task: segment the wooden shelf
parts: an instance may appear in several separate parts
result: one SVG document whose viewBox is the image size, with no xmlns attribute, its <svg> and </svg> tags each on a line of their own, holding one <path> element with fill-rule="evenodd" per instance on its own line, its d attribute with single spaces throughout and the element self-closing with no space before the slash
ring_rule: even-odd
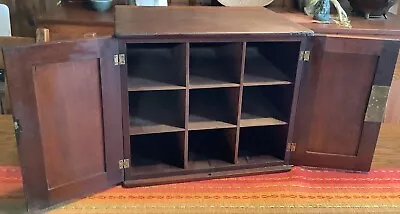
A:
<svg viewBox="0 0 400 214">
<path fill-rule="evenodd" d="M 189 86 L 191 89 L 210 88 L 232 87 L 239 86 L 240 72 L 240 61 L 235 63 L 240 57 L 241 52 L 235 52 L 237 46 L 240 46 L 241 43 L 194 43 L 190 44 L 189 81 Z"/>
<path fill-rule="evenodd" d="M 283 160 L 285 155 L 288 126 L 263 126 L 261 127 L 250 127 L 240 128 L 239 139 L 239 152 L 238 150 L 239 161 L 245 160 L 248 164 L 261 162 L 266 159 L 277 160 Z"/>
<path fill-rule="evenodd" d="M 219 77 L 211 76 L 213 75 L 207 76 L 199 76 L 195 74 L 194 74 L 190 76 L 190 80 L 189 85 L 190 89 L 212 88 L 232 87 L 237 87 L 240 85 L 239 84 L 226 81 Z"/>
<path fill-rule="evenodd" d="M 246 86 L 251 86 L 272 85 L 277 85 L 292 84 L 292 83 L 287 76 L 260 53 L 256 47 L 249 46 L 246 50 L 246 56 L 244 76 L 243 85 Z"/>
<path fill-rule="evenodd" d="M 180 112 L 184 111 L 184 101 L 185 91 L 158 91 L 136 92 L 131 92 L 129 95 L 129 102 L 130 122 L 129 135 L 137 135 L 159 133 L 171 132 L 184 131 L 184 121 L 183 114 Z"/>
<path fill-rule="evenodd" d="M 213 177 L 215 173 L 224 173 L 272 167 L 285 168 L 284 155 L 288 130 L 287 121 L 290 115 L 290 109 L 294 85 L 291 80 L 295 75 L 285 71 L 297 71 L 289 66 L 281 65 L 279 59 L 265 53 L 271 48 L 278 50 L 281 44 L 275 46 L 265 42 L 250 44 L 245 54 L 245 43 L 194 43 L 154 46 L 140 45 L 131 47 L 131 59 L 137 61 L 128 61 L 128 77 L 130 125 L 132 166 L 125 172 L 128 178 L 137 181 L 145 179 L 164 181 L 178 176 L 200 174 Z M 247 56 L 243 73 L 243 54 Z M 278 51 L 279 57 L 287 55 Z"/>
<path fill-rule="evenodd" d="M 236 134 L 237 128 L 231 129 L 226 129 L 194 131 L 189 132 L 188 165 L 190 169 L 190 167 L 198 168 L 202 166 L 206 167 L 206 165 L 214 163 L 214 166 L 223 165 L 229 164 L 229 163 L 233 164 L 233 153 L 230 152 L 234 150 L 236 141 Z"/>
<path fill-rule="evenodd" d="M 178 85 L 165 82 L 158 80 L 144 78 L 138 77 L 128 77 L 128 91 L 141 91 L 160 90 L 184 90 L 185 88 L 184 86 L 180 86 Z"/>
<path fill-rule="evenodd" d="M 174 132 L 183 131 L 186 129 L 167 124 L 163 124 L 159 122 L 146 119 L 138 117 L 131 117 L 130 120 L 130 126 L 129 131 L 130 135 L 139 135 L 146 134 L 161 133 Z"/>
<path fill-rule="evenodd" d="M 191 130 L 219 129 L 222 128 L 231 128 L 236 127 L 235 116 L 235 112 L 231 109 L 238 105 L 238 100 L 235 104 L 234 101 L 229 99 L 230 95 L 229 94 L 233 93 L 233 90 L 239 90 L 239 88 L 223 88 L 221 89 L 203 89 L 205 90 L 198 89 L 194 90 L 190 90 L 189 105 L 189 120 L 188 129 Z"/>
<path fill-rule="evenodd" d="M 143 173 L 153 173 L 156 171 L 160 172 L 168 171 L 172 171 L 176 170 L 183 169 L 184 164 L 183 162 L 184 158 L 183 150 L 180 148 L 184 145 L 183 138 L 184 132 L 177 132 L 175 133 L 168 133 L 149 135 L 131 136 L 130 149 L 131 147 L 131 163 L 130 170 L 138 174 Z"/>
<path fill-rule="evenodd" d="M 211 159 L 194 161 L 190 161 L 188 164 L 188 169 L 193 170 L 197 170 L 212 169 L 219 168 L 220 170 L 224 170 L 232 168 L 238 169 L 242 168 L 255 167 L 263 167 L 276 165 L 280 165 L 284 164 L 284 160 L 268 155 L 262 155 L 260 156 L 250 156 L 238 157 L 238 160 L 236 164 L 230 163 L 222 160 L 216 159 Z"/>
<path fill-rule="evenodd" d="M 131 168 L 131 172 L 135 174 L 136 176 L 140 174 L 146 174 L 146 175 L 150 174 L 154 174 L 162 172 L 165 173 L 171 172 L 182 171 L 183 169 L 184 168 L 173 165 L 165 163 L 154 163 L 150 165 L 133 165 Z"/>
<path fill-rule="evenodd" d="M 267 76 L 268 75 L 264 75 L 255 73 L 252 73 L 248 72 L 250 73 L 245 73 L 244 76 L 243 85 L 246 86 L 253 86 L 272 85 L 284 85 L 291 84 L 293 83 L 289 81 L 285 81 L 286 78 L 282 77 L 285 76 L 281 73 L 272 74 Z"/>
<path fill-rule="evenodd" d="M 128 77 L 127 83 L 128 85 L 128 91 L 166 90 L 177 90 L 185 88 L 185 48 L 184 44 L 128 44 L 127 49 Z"/>
<path fill-rule="evenodd" d="M 190 114 L 189 117 L 189 124 L 188 129 L 191 130 L 201 130 L 214 129 L 229 128 L 233 128 L 237 126 L 223 121 L 219 121 L 201 116 L 200 115 Z"/>
<path fill-rule="evenodd" d="M 282 117 L 279 111 L 268 101 L 268 97 L 263 96 L 262 92 L 263 88 L 252 88 L 252 91 L 245 88 L 243 96 L 243 105 L 240 122 L 240 127 L 265 126 L 280 125 L 284 125 L 288 123 L 278 118 Z"/>
</svg>

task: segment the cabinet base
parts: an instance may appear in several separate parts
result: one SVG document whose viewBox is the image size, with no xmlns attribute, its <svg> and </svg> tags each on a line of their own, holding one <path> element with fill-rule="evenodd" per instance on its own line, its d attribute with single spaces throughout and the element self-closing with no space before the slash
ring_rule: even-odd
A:
<svg viewBox="0 0 400 214">
<path fill-rule="evenodd" d="M 239 177 L 237 176 L 254 175 L 272 173 L 286 172 L 291 170 L 292 166 L 290 165 L 280 165 L 278 166 L 262 167 L 258 168 L 244 169 L 230 170 L 214 172 L 205 172 L 195 173 L 184 175 L 180 175 L 164 177 L 148 178 L 144 179 L 132 180 L 128 180 L 122 183 L 122 186 L 126 188 L 143 186 L 156 185 L 175 183 L 204 180 L 220 178 Z"/>
</svg>

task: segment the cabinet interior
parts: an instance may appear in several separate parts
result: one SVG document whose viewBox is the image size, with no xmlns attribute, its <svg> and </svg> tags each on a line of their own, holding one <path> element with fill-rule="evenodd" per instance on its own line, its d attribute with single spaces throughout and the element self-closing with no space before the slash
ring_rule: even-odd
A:
<svg viewBox="0 0 400 214">
<path fill-rule="evenodd" d="M 300 42 L 268 42 L 231 42 L 140 44 L 127 44 L 128 98 L 130 121 L 129 133 L 130 137 L 129 147 L 131 164 L 126 174 L 126 179 L 134 182 L 151 178 L 170 177 L 198 173 L 208 173 L 208 177 L 217 172 L 254 168 L 267 168 L 271 166 L 284 166 L 285 155 L 297 67 Z"/>
</svg>

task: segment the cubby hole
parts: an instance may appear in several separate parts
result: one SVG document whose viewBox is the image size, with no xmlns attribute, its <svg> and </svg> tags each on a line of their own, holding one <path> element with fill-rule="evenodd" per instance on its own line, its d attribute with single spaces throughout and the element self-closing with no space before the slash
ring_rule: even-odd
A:
<svg viewBox="0 0 400 214">
<path fill-rule="evenodd" d="M 136 135 L 157 133 L 181 131 L 184 131 L 185 117 L 185 90 L 174 90 L 170 91 L 152 91 L 130 92 L 129 95 L 130 133 L 130 135 Z"/>
<path fill-rule="evenodd" d="M 178 170 L 183 169 L 184 165 L 184 132 L 174 132 L 170 133 L 163 133 L 147 135 L 142 135 L 130 136 L 131 160 L 131 166 L 130 166 L 134 173 L 145 173 L 147 174 L 164 172 Z"/>
<path fill-rule="evenodd" d="M 242 43 L 190 43 L 189 78 L 189 82 L 190 88 L 203 88 L 226 87 L 238 86 L 240 82 L 242 51 L 243 47 Z"/>
<path fill-rule="evenodd" d="M 188 167 L 191 169 L 204 169 L 211 168 L 233 164 L 234 160 L 234 156 L 236 137 L 237 128 L 232 128 L 230 129 L 221 129 L 189 131 L 189 154 L 188 158 L 189 160 Z"/>
<path fill-rule="evenodd" d="M 240 128 L 239 141 L 239 153 L 238 164 L 282 164 L 285 156 L 287 135 L 288 135 L 288 125 L 281 126 L 270 126 L 250 127 Z"/>
<path fill-rule="evenodd" d="M 239 96 L 239 88 L 220 88 L 218 89 L 194 89 L 190 90 L 189 95 L 189 130 L 219 129 L 220 128 L 231 128 L 236 127 L 237 123 L 238 110 Z"/>
<path fill-rule="evenodd" d="M 240 121 L 240 127 L 264 126 L 283 125 L 287 124 L 290 120 L 292 97 L 293 99 L 293 85 L 275 85 L 271 86 L 245 87 L 243 88 L 242 109 Z"/>
<path fill-rule="evenodd" d="M 244 86 L 273 85 L 280 85 L 291 84 L 295 81 L 300 49 L 300 42 L 249 42 L 246 46 L 245 69 L 243 82 Z"/>
<path fill-rule="evenodd" d="M 158 44 L 127 44 L 127 54 L 128 76 L 127 82 L 129 91 L 165 90 L 184 89 L 186 85 L 186 52 L 185 44 L 168 43 Z"/>
</svg>

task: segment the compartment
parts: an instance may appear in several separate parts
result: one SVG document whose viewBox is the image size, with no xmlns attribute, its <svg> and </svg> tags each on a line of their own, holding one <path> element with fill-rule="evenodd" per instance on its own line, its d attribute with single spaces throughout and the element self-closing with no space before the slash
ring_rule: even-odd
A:
<svg viewBox="0 0 400 214">
<path fill-rule="evenodd" d="M 139 135 L 130 137 L 131 149 L 131 170 L 130 174 L 139 174 L 144 173 L 148 174 L 157 173 L 162 173 L 168 171 L 181 170 L 184 166 L 184 132 L 174 132 L 172 133 L 163 133 L 147 135 Z"/>
<path fill-rule="evenodd" d="M 130 133 L 130 135 L 134 135 L 169 132 L 183 131 L 185 122 L 184 116 L 185 112 L 185 90 L 178 90 L 176 91 L 153 91 L 131 92 L 129 94 Z"/>
<path fill-rule="evenodd" d="M 209 168 L 222 167 L 228 165 L 233 164 L 234 160 L 235 147 L 236 139 L 236 128 L 232 128 L 230 129 L 221 129 L 209 130 L 193 131 L 189 131 L 189 144 L 188 142 L 189 151 L 188 160 L 189 158 L 188 167 L 191 169 L 205 169 Z"/>
<path fill-rule="evenodd" d="M 245 69 L 243 82 L 244 86 L 273 85 L 277 85 L 292 84 L 295 80 L 300 49 L 300 42 L 249 42 L 246 46 Z"/>
<path fill-rule="evenodd" d="M 287 135 L 288 135 L 288 125 L 284 125 L 282 126 L 272 126 L 250 127 L 240 128 L 239 141 L 238 164 L 259 164 L 276 165 L 282 164 L 285 156 Z"/>
<path fill-rule="evenodd" d="M 236 127 L 237 123 L 238 112 L 239 94 L 239 88 L 222 88 L 220 89 L 200 89 L 190 90 L 189 95 L 189 130 L 197 130 L 210 129 L 227 128 Z"/>
<path fill-rule="evenodd" d="M 127 44 L 127 51 L 128 78 L 127 82 L 129 91 L 163 90 L 184 89 L 186 85 L 186 79 L 185 75 L 186 69 L 186 58 L 185 53 L 186 51 L 185 44 L 166 43 L 156 44 Z"/>
<path fill-rule="evenodd" d="M 292 98 L 293 94 L 293 85 L 277 85 L 273 86 L 267 86 L 247 87 L 243 87 L 242 109 L 240 121 L 240 126 L 243 127 L 259 126 L 278 125 L 283 125 L 287 124 L 290 118 Z"/>
<path fill-rule="evenodd" d="M 190 43 L 189 78 L 189 82 L 190 88 L 203 88 L 226 87 L 238 86 L 240 82 L 240 78 L 242 58 L 243 43 Z"/>
</svg>

